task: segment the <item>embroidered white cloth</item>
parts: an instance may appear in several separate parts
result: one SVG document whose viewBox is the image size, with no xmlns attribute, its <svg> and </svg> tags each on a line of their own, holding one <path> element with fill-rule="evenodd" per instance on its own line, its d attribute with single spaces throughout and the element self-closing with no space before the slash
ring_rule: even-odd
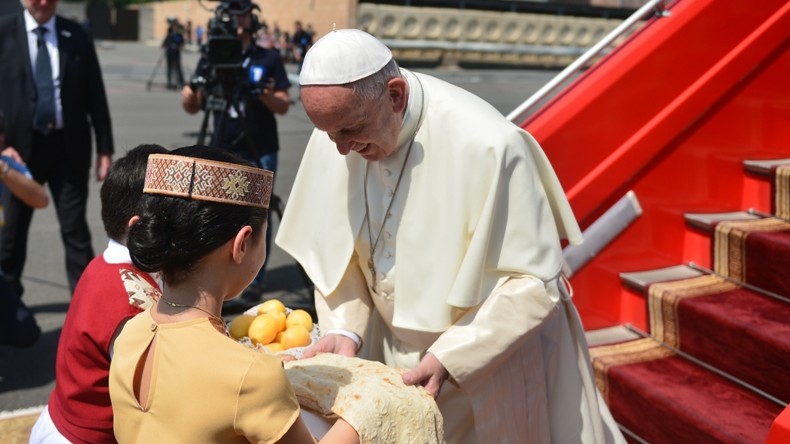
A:
<svg viewBox="0 0 790 444">
<path fill-rule="evenodd" d="M 363 444 L 384 443 L 405 443 L 438 444 L 444 443 L 442 416 L 434 399 L 420 387 L 403 385 L 401 371 L 388 367 L 382 363 L 326 353 L 308 359 L 292 361 L 285 364 L 286 373 L 301 406 L 325 417 L 342 417 L 357 431 Z"/>
</svg>

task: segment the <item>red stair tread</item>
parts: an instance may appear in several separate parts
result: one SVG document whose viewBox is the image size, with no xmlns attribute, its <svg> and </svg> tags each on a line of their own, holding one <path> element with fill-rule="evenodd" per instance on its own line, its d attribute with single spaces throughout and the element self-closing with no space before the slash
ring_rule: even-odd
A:
<svg viewBox="0 0 790 444">
<path fill-rule="evenodd" d="M 784 401 L 790 401 L 790 346 L 790 305 L 742 288 L 718 294 L 682 299 L 677 306 L 677 320 L 680 326 L 679 331 L 680 349 Z"/>
<path fill-rule="evenodd" d="M 637 363 L 610 367 L 607 372 L 609 406 L 616 420 L 651 444 L 702 443 L 757 443 L 764 442 L 773 420 L 783 410 L 781 406 L 742 388 L 720 376 L 677 356 Z"/>
<path fill-rule="evenodd" d="M 753 233 L 747 237 L 746 262 L 746 282 L 761 288 L 786 297 L 790 297 L 790 282 L 787 278 L 790 267 L 790 231 L 780 231 L 778 232 L 767 232 Z"/>
<path fill-rule="evenodd" d="M 724 222 L 717 225 L 714 248 L 715 260 L 715 269 L 718 274 L 738 280 L 786 297 L 790 297 L 790 281 L 786 278 L 790 256 L 790 222 L 774 218 L 767 218 L 754 221 L 742 221 Z"/>
</svg>

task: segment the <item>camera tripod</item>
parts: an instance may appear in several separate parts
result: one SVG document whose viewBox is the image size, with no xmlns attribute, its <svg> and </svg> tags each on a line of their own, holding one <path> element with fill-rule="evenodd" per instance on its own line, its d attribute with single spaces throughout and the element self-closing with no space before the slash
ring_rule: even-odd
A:
<svg viewBox="0 0 790 444">
<path fill-rule="evenodd" d="M 183 81 L 180 67 L 175 72 L 171 72 L 171 62 L 168 61 L 166 69 L 167 83 L 168 89 L 171 89 L 171 76 L 177 77 L 173 88 L 183 86 Z M 166 51 L 162 51 L 146 83 L 146 91 L 149 92 L 154 83 L 154 79 L 158 73 L 163 61 L 167 56 Z M 176 63 L 180 64 L 180 55 Z"/>
<path fill-rule="evenodd" d="M 205 103 L 204 114 L 197 141 L 197 145 L 204 145 L 208 132 L 208 122 L 211 115 L 215 115 L 214 130 L 211 134 L 209 147 L 228 148 L 221 146 L 228 112 L 232 109 L 235 111 L 242 126 L 242 132 L 249 152 L 253 158 L 253 162 L 257 167 L 262 168 L 259 153 L 247 129 L 246 115 L 235 105 L 249 92 L 243 90 L 241 86 L 234 88 L 225 88 L 231 85 L 222 85 L 223 95 L 207 94 Z M 284 203 L 280 197 L 272 192 L 270 200 L 269 213 L 277 216 L 279 224 L 282 220 L 284 208 Z M 311 296 L 315 286 L 299 262 L 294 261 L 308 292 Z M 230 95 L 224 92 L 230 90 Z"/>
<path fill-rule="evenodd" d="M 146 84 L 146 92 L 150 91 L 154 79 L 160 67 L 165 56 L 165 52 L 162 52 L 159 57 L 151 74 Z"/>
</svg>

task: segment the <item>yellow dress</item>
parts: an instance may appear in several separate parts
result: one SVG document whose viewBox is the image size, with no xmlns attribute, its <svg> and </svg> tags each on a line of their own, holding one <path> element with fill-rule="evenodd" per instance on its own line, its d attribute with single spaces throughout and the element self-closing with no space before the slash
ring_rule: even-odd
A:
<svg viewBox="0 0 790 444">
<path fill-rule="evenodd" d="M 221 334 L 205 319 L 168 324 L 157 324 L 150 315 L 150 311 L 145 311 L 128 322 L 115 343 L 115 353 L 110 370 L 110 392 L 114 414 L 114 432 L 119 443 L 185 442 L 196 443 L 272 443 L 281 438 L 299 416 L 300 408 L 279 358 L 255 351 Z M 133 394 L 133 377 L 141 356 L 155 339 L 156 343 L 151 383 L 147 405 L 141 407 Z"/>
</svg>

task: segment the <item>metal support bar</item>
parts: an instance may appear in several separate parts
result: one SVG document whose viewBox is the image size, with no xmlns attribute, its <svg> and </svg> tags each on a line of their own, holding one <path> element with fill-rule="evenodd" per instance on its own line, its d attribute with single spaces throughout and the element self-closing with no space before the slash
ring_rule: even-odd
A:
<svg viewBox="0 0 790 444">
<path fill-rule="evenodd" d="M 631 438 L 636 441 L 640 444 L 650 444 L 649 442 L 643 439 L 638 435 L 618 422 L 617 421 L 617 425 L 623 433 L 627 435 Z"/>
<path fill-rule="evenodd" d="M 455 42 L 432 40 L 382 39 L 382 42 L 391 49 L 409 49 L 432 50 L 476 52 L 512 54 L 544 54 L 558 56 L 578 56 L 584 53 L 585 49 L 582 47 L 570 46 L 554 46 L 532 45 L 497 43 L 475 42 Z"/>
<path fill-rule="evenodd" d="M 786 218 L 780 217 L 774 214 L 763 212 L 753 208 L 750 208 L 746 211 L 750 214 L 751 214 L 762 217 L 763 218 L 771 218 L 778 219 L 783 221 L 790 222 L 790 219 Z"/>
<path fill-rule="evenodd" d="M 790 304 L 790 299 L 783 296 L 739 280 L 717 273 L 713 270 L 701 266 L 693 262 L 689 262 L 687 265 L 691 268 L 701 272 L 719 277 L 729 282 L 737 285 L 759 294 Z"/>
<path fill-rule="evenodd" d="M 618 201 L 586 229 L 583 233 L 584 242 L 579 245 L 573 245 L 566 247 L 563 251 L 564 262 L 563 267 L 563 274 L 569 278 L 593 258 L 610 243 L 636 219 L 642 214 L 642 210 L 634 192 L 630 191 Z"/>
</svg>

